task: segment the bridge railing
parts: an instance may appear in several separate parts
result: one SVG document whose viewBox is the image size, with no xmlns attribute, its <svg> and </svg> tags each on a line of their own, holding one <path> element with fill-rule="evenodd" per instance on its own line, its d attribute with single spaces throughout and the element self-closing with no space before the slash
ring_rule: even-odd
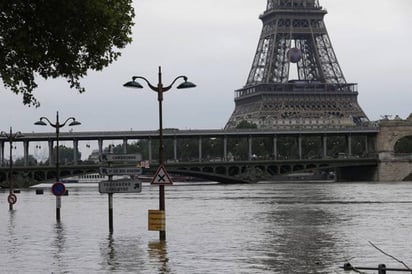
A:
<svg viewBox="0 0 412 274">
<path fill-rule="evenodd" d="M 165 160 L 183 162 L 246 161 L 257 159 L 262 160 L 328 159 L 339 158 L 370 158 L 369 153 L 375 151 L 377 129 L 373 127 L 356 127 L 343 129 L 334 128 L 324 129 L 305 129 L 293 128 L 277 130 L 238 129 L 234 130 L 167 130 L 164 134 L 164 154 Z M 131 153 L 132 150 L 142 154 L 144 159 L 154 162 L 158 157 L 158 131 L 123 131 L 119 132 L 77 132 L 61 133 L 61 139 L 70 143 L 63 159 L 72 159 L 67 162 L 59 162 L 65 165 L 86 165 L 90 163 L 79 158 L 98 160 L 100 154 L 106 151 L 108 142 L 116 142 L 117 153 Z M 16 161 L 14 166 L 55 166 L 55 157 L 51 151 L 54 145 L 55 133 L 24 133 L 25 137 L 18 141 L 18 150 L 23 151 L 23 157 L 19 159 L 19 165 Z M 4 145 L 6 140 L 0 138 L 0 164 L 5 168 L 9 166 L 5 152 Z M 48 154 L 48 159 L 39 162 L 38 157 L 40 144 L 43 149 L 43 160 Z M 96 149 L 90 150 L 90 144 Z"/>
<path fill-rule="evenodd" d="M 196 163 L 219 162 L 227 162 L 252 161 L 256 160 L 265 161 L 310 160 L 321 160 L 344 159 L 371 159 L 378 158 L 378 154 L 374 152 L 366 153 L 359 153 L 350 155 L 347 153 L 342 152 L 331 155 L 327 155 L 325 156 L 320 153 L 316 154 L 303 154 L 301 158 L 296 154 L 285 155 L 281 154 L 276 156 L 268 154 L 256 155 L 252 155 L 251 159 L 243 158 L 236 155 L 232 157 L 226 157 L 215 155 L 212 157 L 206 156 L 201 159 L 197 157 L 185 158 L 186 159 L 178 158 L 176 159 L 172 157 L 164 159 L 166 163 Z M 22 161 L 13 163 L 14 168 L 20 167 L 24 168 L 28 168 L 32 167 L 37 168 L 43 167 L 48 168 L 55 168 L 55 163 L 50 164 L 48 161 L 44 162 L 37 162 L 29 161 L 26 166 Z M 60 162 L 60 166 L 64 166 L 68 167 L 73 166 L 92 166 L 102 164 L 98 161 L 80 160 L 76 161 L 68 161 Z M 389 154 L 391 159 L 407 160 L 412 159 L 412 154 L 398 153 Z M 0 170 L 7 170 L 9 166 L 8 160 L 6 161 L 0 166 Z M 152 159 L 148 162 L 155 165 L 158 163 L 158 159 Z"/>
</svg>

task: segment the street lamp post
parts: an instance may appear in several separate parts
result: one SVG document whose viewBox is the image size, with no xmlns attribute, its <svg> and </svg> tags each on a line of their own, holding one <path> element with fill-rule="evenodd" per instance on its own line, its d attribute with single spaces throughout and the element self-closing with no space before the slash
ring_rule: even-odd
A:
<svg viewBox="0 0 412 274">
<path fill-rule="evenodd" d="M 9 159 L 9 174 L 8 178 L 9 184 L 9 197 L 11 197 L 13 194 L 13 189 L 14 187 L 12 177 L 13 160 L 12 156 L 13 142 L 14 141 L 18 138 L 23 137 L 23 136 L 20 131 L 13 134 L 12 129 L 12 127 L 10 127 L 10 131 L 9 134 L 3 131 L 0 134 L 0 136 L 6 137 L 8 139 L 10 148 L 9 154 L 10 152 Z M 13 210 L 13 202 L 10 201 L 10 199 L 9 200 L 9 210 Z"/>
<path fill-rule="evenodd" d="M 60 166 L 59 159 L 59 140 L 60 128 L 64 127 L 70 120 L 71 122 L 67 125 L 70 126 L 74 126 L 82 124 L 73 117 L 68 118 L 62 123 L 59 122 L 59 114 L 57 110 L 56 115 L 56 121 L 57 122 L 53 123 L 46 117 L 41 117 L 40 120 L 34 123 L 35 125 L 46 126 L 48 124 L 56 129 L 56 158 L 55 162 L 56 168 L 56 182 L 60 181 Z M 60 195 L 56 195 L 56 220 L 60 222 L 60 217 L 61 199 Z"/>
<path fill-rule="evenodd" d="M 162 79 L 162 75 L 161 68 L 159 65 L 158 72 L 158 82 L 157 86 L 152 85 L 145 77 L 139 76 L 133 76 L 131 81 L 128 82 L 123 85 L 124 87 L 135 88 L 142 88 L 144 87 L 135 80 L 137 79 L 141 79 L 145 81 L 151 90 L 157 93 L 158 104 L 159 122 L 159 167 L 163 166 L 164 162 L 164 158 L 163 151 L 164 150 L 163 143 L 163 111 L 162 109 L 163 93 L 171 89 L 175 83 L 178 79 L 182 79 L 185 81 L 176 87 L 179 89 L 192 88 L 197 86 L 189 81 L 187 81 L 187 77 L 182 75 L 175 78 L 169 86 L 163 86 Z M 165 196 L 164 185 L 159 184 L 159 210 L 165 212 Z M 166 240 L 166 231 L 159 231 L 159 236 L 160 240 Z"/>
</svg>

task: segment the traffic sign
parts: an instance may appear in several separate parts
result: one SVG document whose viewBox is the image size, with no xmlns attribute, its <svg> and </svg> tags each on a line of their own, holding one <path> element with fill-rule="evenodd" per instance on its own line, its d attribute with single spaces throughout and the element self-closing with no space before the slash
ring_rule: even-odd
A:
<svg viewBox="0 0 412 274">
<path fill-rule="evenodd" d="M 140 162 L 142 159 L 142 155 L 140 154 L 106 154 L 102 155 L 102 161 L 111 162 Z"/>
<path fill-rule="evenodd" d="M 56 182 L 52 185 L 51 189 L 52 193 L 56 196 L 61 196 L 65 194 L 66 190 L 64 183 L 60 182 Z"/>
<path fill-rule="evenodd" d="M 12 205 L 16 203 L 17 201 L 17 196 L 15 194 L 11 193 L 8 195 L 8 203 Z"/>
<path fill-rule="evenodd" d="M 140 181 L 134 180 L 118 180 L 114 181 L 105 181 L 99 182 L 99 192 L 102 193 L 140 193 L 142 190 L 142 184 Z"/>
<path fill-rule="evenodd" d="M 106 176 L 113 175 L 141 175 L 142 173 L 142 168 L 140 167 L 100 167 L 99 172 L 102 175 L 108 175 Z"/>
<path fill-rule="evenodd" d="M 148 230 L 151 231 L 165 231 L 166 222 L 165 217 L 165 211 L 159 210 L 148 210 Z"/>
<path fill-rule="evenodd" d="M 172 185 L 173 183 L 168 173 L 167 173 L 166 169 L 162 164 L 157 170 L 157 171 L 155 175 L 152 180 L 151 184 L 160 185 Z"/>
</svg>

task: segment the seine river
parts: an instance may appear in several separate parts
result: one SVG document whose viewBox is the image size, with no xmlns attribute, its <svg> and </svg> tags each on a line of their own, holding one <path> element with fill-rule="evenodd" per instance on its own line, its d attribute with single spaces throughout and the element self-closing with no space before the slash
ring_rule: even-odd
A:
<svg viewBox="0 0 412 274">
<path fill-rule="evenodd" d="M 7 200 L 8 190 L 0 190 L 0 273 L 174 273 L 178 274 L 195 273 L 348 273 L 338 268 L 348 261 L 357 266 L 377 266 L 383 262 L 390 267 L 401 267 L 398 263 L 372 246 L 369 242 L 406 263 L 412 265 L 412 183 L 288 184 L 261 183 L 246 185 L 187 185 L 177 184 L 166 188 L 167 228 L 167 243 L 160 243 L 158 232 L 148 231 L 147 216 L 148 209 L 158 209 L 158 187 L 144 186 L 141 194 L 113 194 L 114 232 L 110 235 L 108 224 L 108 194 L 99 194 L 97 186 L 84 186 L 68 185 L 69 195 L 62 197 L 61 222 L 57 223 L 55 217 L 55 198 L 48 189 L 41 195 L 36 195 L 34 189 L 22 190 L 13 211 L 9 211 Z"/>
</svg>

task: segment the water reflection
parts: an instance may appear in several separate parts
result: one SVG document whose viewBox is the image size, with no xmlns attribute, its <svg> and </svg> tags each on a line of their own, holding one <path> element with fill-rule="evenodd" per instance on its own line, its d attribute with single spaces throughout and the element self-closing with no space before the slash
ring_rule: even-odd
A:
<svg viewBox="0 0 412 274">
<path fill-rule="evenodd" d="M 127 273 L 125 272 L 135 273 L 138 269 L 141 273 L 144 268 L 146 263 L 144 251 L 140 248 L 141 244 L 138 239 L 121 235 L 119 236 L 114 236 L 113 234 L 109 234 L 105 240 L 100 244 L 100 250 L 102 262 L 100 263 L 102 270 L 107 271 L 114 272 Z"/>
<path fill-rule="evenodd" d="M 156 242 L 149 242 L 148 245 L 148 252 L 150 260 L 152 264 L 158 265 L 158 272 L 159 274 L 163 274 L 172 273 L 171 271 L 168 263 L 169 261 L 167 249 L 167 243 L 164 241 L 158 241 Z"/>
<path fill-rule="evenodd" d="M 10 210 L 9 213 L 8 235 L 8 245 L 9 247 L 7 251 L 11 257 L 17 254 L 18 252 L 18 239 L 16 235 L 16 226 L 15 222 L 16 216 L 16 211 L 14 210 Z"/>
<path fill-rule="evenodd" d="M 330 273 L 330 265 L 336 258 L 338 252 L 335 244 L 339 235 L 336 235 L 334 228 L 339 225 L 339 219 L 327 204 L 313 204 L 313 200 L 323 200 L 322 196 L 326 197 L 331 196 L 327 193 L 313 193 L 317 190 L 307 189 L 301 192 L 295 189 L 288 194 L 286 199 L 283 198 L 265 202 L 267 207 L 273 209 L 261 213 L 271 226 L 266 228 L 265 237 L 266 240 L 264 250 L 270 250 L 263 259 L 262 264 L 266 264 L 268 268 L 277 273 Z M 312 197 L 308 201 L 306 197 Z"/>
<path fill-rule="evenodd" d="M 56 222 L 53 228 L 55 235 L 54 241 L 53 241 L 52 245 L 52 249 L 55 249 L 52 251 L 53 257 L 53 263 L 59 270 L 63 270 L 67 269 L 67 263 L 65 259 L 64 258 L 66 242 L 66 235 L 65 228 L 62 222 Z"/>
<path fill-rule="evenodd" d="M 109 266 L 109 270 L 111 270 L 111 271 L 116 269 L 117 262 L 116 261 L 116 251 L 114 246 L 114 242 L 113 235 L 114 234 L 110 233 L 107 240 L 108 240 L 108 242 L 107 249 L 102 251 L 105 251 L 106 254 L 101 254 L 106 256 L 103 256 L 106 260 L 107 265 Z"/>
<path fill-rule="evenodd" d="M 325 264 L 329 263 L 332 259 L 334 251 L 334 237 L 327 229 L 328 225 L 333 225 L 333 216 L 322 210 L 310 208 L 303 209 L 300 207 L 286 207 L 274 213 L 271 217 L 276 221 L 276 226 L 280 230 L 275 232 L 272 238 L 272 243 L 275 248 L 277 254 L 278 260 L 276 269 L 289 273 L 327 273 L 322 271 Z"/>
</svg>

